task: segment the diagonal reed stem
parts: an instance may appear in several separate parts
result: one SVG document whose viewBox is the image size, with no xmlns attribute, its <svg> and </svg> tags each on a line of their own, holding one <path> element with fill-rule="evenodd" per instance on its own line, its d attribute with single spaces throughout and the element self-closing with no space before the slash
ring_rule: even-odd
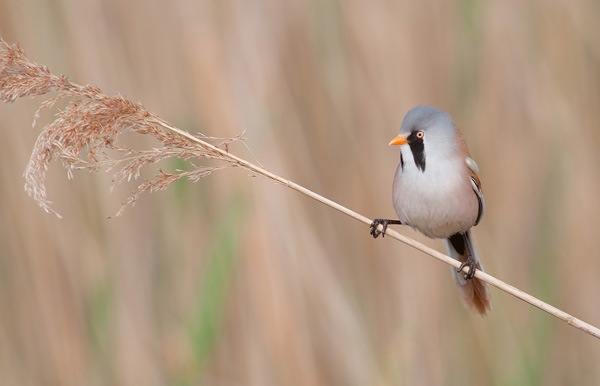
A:
<svg viewBox="0 0 600 386">
<path fill-rule="evenodd" d="M 302 186 L 262 168 L 202 140 L 161 120 L 155 122 L 166 129 L 197 143 L 210 148 L 228 158 L 232 159 L 239 166 L 280 183 L 368 225 L 372 224 L 372 220 L 323 196 L 316 193 Z M 478 269 L 475 273 L 475 277 L 540 309 L 578 329 L 588 334 L 600 339 L 600 329 L 581 320 L 493 276 Z M 456 268 L 460 267 L 460 262 L 415 240 L 403 235 L 392 229 L 387 229 L 385 234 L 439 260 Z M 463 271 L 467 273 L 469 268 L 465 267 Z M 378 229 L 383 230 L 380 224 Z"/>
</svg>

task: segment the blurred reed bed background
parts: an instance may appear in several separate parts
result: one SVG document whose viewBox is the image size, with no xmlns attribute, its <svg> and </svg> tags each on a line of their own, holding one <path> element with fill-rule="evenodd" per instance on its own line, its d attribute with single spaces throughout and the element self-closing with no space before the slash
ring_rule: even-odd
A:
<svg viewBox="0 0 600 386">
<path fill-rule="evenodd" d="M 121 93 L 184 130 L 229 138 L 245 130 L 251 152 L 237 143 L 230 150 L 369 217 L 392 217 L 391 185 L 399 153 L 385 144 L 396 134 L 406 110 L 420 103 L 434 104 L 452 114 L 479 165 L 488 210 L 473 236 L 486 269 L 492 274 L 596 326 L 600 325 L 597 234 L 600 224 L 600 40 L 600 5 L 593 1 L 396 2 L 318 1 L 80 1 L 0 0 L 0 38 L 21 43 L 29 58 L 78 83 L 98 85 L 107 94 Z M 134 187 L 121 187 L 109 194 L 110 174 L 75 173 L 75 181 L 68 181 L 60 165 L 53 165 L 48 176 L 49 196 L 63 220 L 45 213 L 23 191 L 22 174 L 41 126 L 53 119 L 47 111 L 34 130 L 30 124 L 39 99 L 0 106 L 0 214 L 0 385 L 163 385 L 369 385 L 596 384 L 600 378 L 599 341 L 503 293 L 492 289 L 493 311 L 483 319 L 461 307 L 448 267 L 393 240 L 372 240 L 366 226 L 263 178 L 250 178 L 244 170 L 224 170 L 193 184 L 181 180 L 167 191 L 144 196 L 120 217 L 108 220 Z M 441 250 L 444 245 L 404 228 L 404 233 Z M 174 170 L 183 165 L 173 162 L 159 167 Z"/>
</svg>

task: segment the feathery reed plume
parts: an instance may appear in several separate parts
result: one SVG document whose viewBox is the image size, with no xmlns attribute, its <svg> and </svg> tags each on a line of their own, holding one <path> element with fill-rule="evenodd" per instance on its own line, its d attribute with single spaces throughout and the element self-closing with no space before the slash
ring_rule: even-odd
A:
<svg viewBox="0 0 600 386">
<path fill-rule="evenodd" d="M 192 164 L 192 170 L 173 173 L 158 172 L 154 179 L 139 184 L 136 192 L 127 199 L 117 213 L 121 214 L 127 205 L 133 205 L 143 192 L 165 189 L 172 183 L 181 178 L 196 181 L 219 169 L 240 165 L 234 160 L 225 156 L 203 141 L 194 141 L 174 133 L 166 122 L 144 108 L 142 104 L 132 102 L 120 96 L 106 96 L 99 88 L 88 85 L 82 86 L 69 81 L 67 77 L 53 75 L 45 66 L 29 62 L 19 44 L 10 45 L 0 39 L 0 99 L 5 102 L 13 102 L 20 98 L 38 96 L 53 92 L 58 94 L 43 102 L 35 114 L 34 125 L 41 111 L 50 107 L 63 98 L 72 98 L 67 106 L 57 114 L 56 119 L 44 127 L 36 142 L 25 172 L 25 189 L 45 211 L 61 216 L 52 209 L 46 193 L 45 180 L 48 167 L 53 160 L 61 160 L 69 178 L 73 177 L 73 169 L 85 169 L 96 171 L 101 168 L 118 169 L 113 176 L 113 184 L 133 179 L 138 180 L 142 167 L 168 158 L 175 157 L 185 160 L 208 158 L 224 161 L 221 166 L 200 167 Z M 151 135 L 162 143 L 162 147 L 146 150 L 136 150 L 118 144 L 118 136 L 126 131 Z M 239 136 L 224 141 L 217 145 L 227 150 L 229 142 L 244 139 Z M 123 154 L 123 158 L 111 158 L 105 152 L 109 149 Z"/>
<path fill-rule="evenodd" d="M 37 140 L 25 173 L 26 191 L 48 212 L 53 212 L 47 199 L 44 182 L 48 166 L 53 160 L 60 159 L 71 178 L 73 169 L 86 169 L 95 171 L 102 167 L 114 168 L 121 167 L 114 175 L 113 184 L 132 179 L 138 179 L 143 166 L 171 157 L 177 157 L 188 161 L 192 159 L 213 159 L 221 162 L 221 166 L 197 167 L 192 164 L 193 170 L 171 174 L 160 171 L 153 180 L 140 184 L 137 191 L 125 202 L 117 214 L 121 214 L 124 208 L 133 204 L 143 192 L 164 189 L 181 177 L 196 181 L 219 169 L 231 167 L 240 167 L 280 183 L 368 225 L 372 220 L 289 180 L 285 179 L 228 152 L 228 144 L 233 141 L 240 140 L 241 136 L 226 140 L 216 145 L 208 143 L 205 136 L 194 136 L 171 125 L 146 109 L 139 103 L 134 103 L 120 96 L 112 97 L 105 95 L 97 88 L 89 85 L 81 86 L 71 82 L 66 77 L 52 75 L 45 66 L 29 62 L 18 45 L 10 45 L 0 39 L 0 99 L 5 102 L 13 102 L 21 97 L 43 95 L 50 92 L 57 92 L 56 96 L 42 103 L 35 116 L 61 99 L 67 97 L 73 98 L 64 110 L 58 113 L 56 119 L 45 127 Z M 566 322 L 570 325 L 599 339 L 599 329 L 504 282 L 487 273 L 477 270 L 474 276 Z M 149 150 L 134 150 L 117 144 L 117 137 L 125 131 L 151 135 L 162 143 L 162 147 Z M 461 262 L 388 228 L 385 236 L 396 239 L 456 268 Z M 125 154 L 126 158 L 112 159 L 105 152 L 110 149 Z M 82 153 L 87 154 L 87 160 L 82 157 Z M 468 274 L 468 266 L 464 271 Z"/>
</svg>

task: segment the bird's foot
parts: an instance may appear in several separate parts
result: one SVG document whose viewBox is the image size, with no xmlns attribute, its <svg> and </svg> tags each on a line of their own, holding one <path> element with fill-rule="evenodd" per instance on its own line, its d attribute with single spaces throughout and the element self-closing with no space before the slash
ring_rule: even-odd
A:
<svg viewBox="0 0 600 386">
<path fill-rule="evenodd" d="M 473 278 L 475 274 L 476 268 L 476 260 L 471 257 L 470 257 L 465 261 L 457 268 L 457 272 L 461 272 L 467 265 L 469 267 L 469 271 L 464 276 L 465 280 L 469 280 Z"/>
<path fill-rule="evenodd" d="M 389 224 L 401 224 L 401 222 L 397 220 L 383 219 L 374 219 L 370 226 L 370 234 L 375 238 L 376 238 L 380 235 L 385 236 L 385 233 Z M 379 228 L 379 225 L 382 225 L 382 229 L 380 232 Z"/>
</svg>

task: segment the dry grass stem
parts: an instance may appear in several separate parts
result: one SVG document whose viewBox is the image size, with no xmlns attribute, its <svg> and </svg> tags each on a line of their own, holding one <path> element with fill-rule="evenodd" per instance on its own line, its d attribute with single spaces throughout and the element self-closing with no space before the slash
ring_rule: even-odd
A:
<svg viewBox="0 0 600 386">
<path fill-rule="evenodd" d="M 56 95 L 42 103 L 35 115 L 36 121 L 41 110 L 51 107 L 58 101 L 65 98 L 71 98 L 65 109 L 57 113 L 56 119 L 44 127 L 36 142 L 25 172 L 25 189 L 45 211 L 57 214 L 51 207 L 46 195 L 45 180 L 49 164 L 55 160 L 61 160 L 71 179 L 75 168 L 96 171 L 103 168 L 114 172 L 113 184 L 131 180 L 139 180 L 142 167 L 173 157 L 187 161 L 192 170 L 169 173 L 159 170 L 154 179 L 142 181 L 135 192 L 124 202 L 117 215 L 121 214 L 126 207 L 134 204 L 142 193 L 164 189 L 182 177 L 195 182 L 217 170 L 232 167 L 240 167 L 285 185 L 366 224 L 372 223 L 370 219 L 340 205 L 289 180 L 285 179 L 228 152 L 228 146 L 231 142 L 241 140 L 242 136 L 222 140 L 215 145 L 206 141 L 215 139 L 200 135 L 192 135 L 171 125 L 146 109 L 139 103 L 132 102 L 120 96 L 106 96 L 97 87 L 78 85 L 69 81 L 65 76 L 55 76 L 44 66 L 29 62 L 18 45 L 10 45 L 0 39 L 0 99 L 5 102 L 13 102 L 20 98 L 56 93 Z M 475 276 L 491 285 L 543 310 L 577 328 L 600 339 L 600 329 L 582 321 L 484 272 L 476 271 Z M 134 150 L 118 144 L 118 136 L 127 131 L 152 136 L 161 143 L 161 147 L 145 150 Z M 458 267 L 460 262 L 388 228 L 386 236 L 396 239 L 454 267 Z M 218 166 L 195 166 L 190 160 L 211 159 L 218 162 Z M 123 158 L 110 158 L 109 153 L 121 154 Z"/>
</svg>

